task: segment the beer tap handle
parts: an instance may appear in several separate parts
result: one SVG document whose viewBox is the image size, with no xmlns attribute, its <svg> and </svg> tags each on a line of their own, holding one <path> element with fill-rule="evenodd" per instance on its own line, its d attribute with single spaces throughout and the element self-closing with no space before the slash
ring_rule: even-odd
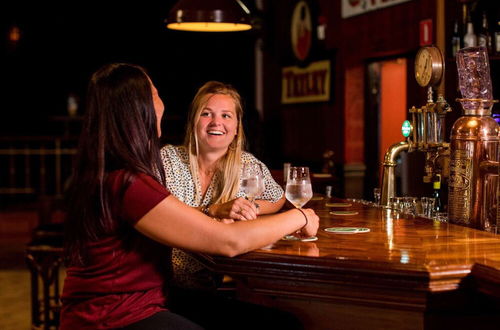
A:
<svg viewBox="0 0 500 330">
<path fill-rule="evenodd" d="M 430 183 L 435 174 L 440 174 L 442 178 L 447 178 L 449 175 L 449 162 L 450 152 L 448 143 L 444 143 L 436 149 L 433 149 L 426 152 L 425 168 L 424 169 L 426 174 L 423 178 L 423 182 Z"/>
<path fill-rule="evenodd" d="M 427 103 L 433 103 L 433 93 L 432 86 L 428 86 L 427 93 Z"/>
<path fill-rule="evenodd" d="M 437 104 L 437 110 L 436 112 L 441 115 L 445 115 L 447 112 L 451 112 L 452 110 L 450 105 L 449 104 L 441 94 L 439 94 L 436 102 Z"/>
</svg>

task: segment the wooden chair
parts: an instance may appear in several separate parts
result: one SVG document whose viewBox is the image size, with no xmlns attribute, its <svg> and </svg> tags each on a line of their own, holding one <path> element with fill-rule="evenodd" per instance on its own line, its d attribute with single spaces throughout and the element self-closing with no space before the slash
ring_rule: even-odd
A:
<svg viewBox="0 0 500 330">
<path fill-rule="evenodd" d="M 35 229 L 32 240 L 27 246 L 25 259 L 31 274 L 31 283 L 32 329 L 57 329 L 59 325 L 60 304 L 60 295 L 59 276 L 60 268 L 63 263 L 63 233 L 61 224 L 47 224 L 41 225 Z"/>
</svg>

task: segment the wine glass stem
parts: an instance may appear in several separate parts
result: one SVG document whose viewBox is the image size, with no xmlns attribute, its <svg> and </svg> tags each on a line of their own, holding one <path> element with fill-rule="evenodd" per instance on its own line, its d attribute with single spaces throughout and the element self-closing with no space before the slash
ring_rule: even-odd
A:
<svg viewBox="0 0 500 330">
<path fill-rule="evenodd" d="M 296 230 L 295 234 L 300 234 L 300 230 Z M 303 207 L 298 207 L 296 206 L 297 209 L 301 209 Z"/>
</svg>

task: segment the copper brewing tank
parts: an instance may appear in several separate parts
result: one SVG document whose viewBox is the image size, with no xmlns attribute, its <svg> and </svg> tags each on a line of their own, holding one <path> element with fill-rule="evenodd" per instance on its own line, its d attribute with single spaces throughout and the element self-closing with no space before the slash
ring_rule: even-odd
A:
<svg viewBox="0 0 500 330">
<path fill-rule="evenodd" d="M 472 111 L 468 111 L 454 123 L 451 131 L 450 150 L 450 174 L 449 181 L 448 214 L 450 222 L 478 229 L 490 231 L 496 227 L 497 215 L 497 197 L 499 176 L 498 167 L 499 154 L 498 150 L 499 142 L 499 126 L 491 116 L 491 107 L 488 109 L 480 109 Z"/>
</svg>

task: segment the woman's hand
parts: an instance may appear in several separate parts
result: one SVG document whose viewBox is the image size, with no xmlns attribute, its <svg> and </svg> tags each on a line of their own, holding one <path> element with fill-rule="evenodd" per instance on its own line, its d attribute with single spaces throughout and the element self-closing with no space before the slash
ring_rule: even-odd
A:
<svg viewBox="0 0 500 330">
<path fill-rule="evenodd" d="M 317 232 L 319 225 L 319 218 L 316 214 L 313 209 L 301 209 L 304 213 L 307 219 L 307 223 L 298 231 L 298 235 L 303 238 L 308 237 L 314 236 L 318 233 Z M 304 221 L 306 221 L 305 218 Z"/>
<path fill-rule="evenodd" d="M 233 219 L 225 218 L 221 219 L 218 220 L 218 221 L 225 224 L 230 224 L 236 222 Z"/>
<path fill-rule="evenodd" d="M 253 220 L 257 218 L 258 213 L 258 209 L 256 205 L 248 200 L 241 197 L 222 204 L 215 204 L 209 207 L 209 211 L 210 215 L 215 217 L 224 219 L 245 220 Z"/>
</svg>

